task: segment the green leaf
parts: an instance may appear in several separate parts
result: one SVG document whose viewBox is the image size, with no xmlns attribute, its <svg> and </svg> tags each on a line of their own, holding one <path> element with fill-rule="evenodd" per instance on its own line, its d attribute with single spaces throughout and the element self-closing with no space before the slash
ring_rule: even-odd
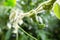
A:
<svg viewBox="0 0 60 40">
<path fill-rule="evenodd" d="M 60 19 L 60 5 L 57 3 L 55 4 L 53 9 L 55 14 L 58 19 Z"/>
<path fill-rule="evenodd" d="M 43 30 L 39 30 L 38 32 L 38 36 L 37 36 L 39 40 L 40 40 L 39 38 L 41 37 L 41 40 L 50 40 L 47 38 L 46 32 L 47 34 L 47 32 Z M 40 32 L 39 33 L 39 31 L 40 31 Z"/>
<path fill-rule="evenodd" d="M 16 0 L 5 0 L 4 4 L 5 6 L 9 6 L 14 7 L 16 4 Z"/>
<path fill-rule="evenodd" d="M 5 36 L 5 40 L 9 40 L 9 39 L 11 35 L 11 31 L 12 33 L 11 29 L 9 29 L 6 34 Z"/>
<path fill-rule="evenodd" d="M 4 29 L 5 27 L 7 30 L 6 26 L 7 28 L 7 23 L 9 20 L 9 13 L 10 11 L 9 10 L 11 9 L 8 7 L 0 6 L 0 28 Z M 8 12 L 8 11 L 9 11 L 9 12 Z"/>
<path fill-rule="evenodd" d="M 38 24 L 38 28 L 41 29 L 45 28 L 45 24 Z"/>
</svg>

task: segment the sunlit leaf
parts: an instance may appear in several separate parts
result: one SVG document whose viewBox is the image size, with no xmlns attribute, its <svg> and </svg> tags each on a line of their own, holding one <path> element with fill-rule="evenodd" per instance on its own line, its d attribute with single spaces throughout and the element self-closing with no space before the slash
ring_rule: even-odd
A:
<svg viewBox="0 0 60 40">
<path fill-rule="evenodd" d="M 16 4 L 16 0 L 5 0 L 4 4 L 5 6 L 9 6 L 14 7 Z"/>
<path fill-rule="evenodd" d="M 57 3 L 55 4 L 53 9 L 55 14 L 58 19 L 60 19 L 60 5 Z"/>
</svg>

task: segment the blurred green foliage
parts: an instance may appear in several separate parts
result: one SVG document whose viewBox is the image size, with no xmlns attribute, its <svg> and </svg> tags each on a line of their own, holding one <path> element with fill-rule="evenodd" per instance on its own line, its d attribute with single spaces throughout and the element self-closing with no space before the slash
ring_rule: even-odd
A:
<svg viewBox="0 0 60 40">
<path fill-rule="evenodd" d="M 34 19 L 29 17 L 24 17 L 23 20 L 25 22 L 22 25 L 20 25 L 28 33 L 39 40 L 60 40 L 60 33 L 59 33 L 60 32 L 60 20 L 56 18 L 53 11 L 48 11 L 47 10 L 34 16 Z M 16 40 L 16 34 L 15 33 L 12 33 L 13 28 L 12 29 L 8 29 L 8 27 L 7 27 L 7 22 L 9 22 L 9 14 L 10 14 L 10 11 L 11 9 L 9 7 L 3 7 L 3 6 L 0 6 L 0 40 Z M 41 3 L 47 0 L 20 0 L 16 2 L 19 3 L 20 6 L 23 7 L 20 10 L 23 10 L 24 12 L 27 12 L 29 11 L 36 8 Z M 18 35 L 19 35 L 18 40 L 35 40 L 24 33 L 24 32 L 21 31 L 20 29 L 18 30 Z M 34 20 L 34 19 L 36 19 Z M 8 2 L 9 3 L 9 2 Z M 8 4 L 9 5 L 9 4 Z M 12 5 L 12 4 L 11 4 Z"/>
</svg>

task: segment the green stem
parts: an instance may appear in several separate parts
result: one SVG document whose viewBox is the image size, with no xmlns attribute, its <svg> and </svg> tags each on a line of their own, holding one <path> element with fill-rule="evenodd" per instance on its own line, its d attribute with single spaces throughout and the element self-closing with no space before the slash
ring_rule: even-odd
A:
<svg viewBox="0 0 60 40">
<path fill-rule="evenodd" d="M 16 34 L 16 40 L 18 40 L 18 31 Z"/>
<path fill-rule="evenodd" d="M 50 0 L 46 1 L 40 4 L 35 10 L 37 12 L 44 10 L 48 10 L 52 9 L 53 5 L 56 0 Z"/>
<path fill-rule="evenodd" d="M 30 17 L 32 15 L 40 13 L 40 11 L 45 10 L 51 10 L 53 6 L 53 5 L 56 0 L 50 0 L 46 1 L 42 3 L 34 10 L 32 10 L 27 13 L 25 13 L 23 19 L 25 16 Z"/>
<path fill-rule="evenodd" d="M 39 40 L 37 39 L 31 35 L 29 34 L 20 27 L 19 29 L 29 36 L 30 37 L 36 40 Z"/>
</svg>

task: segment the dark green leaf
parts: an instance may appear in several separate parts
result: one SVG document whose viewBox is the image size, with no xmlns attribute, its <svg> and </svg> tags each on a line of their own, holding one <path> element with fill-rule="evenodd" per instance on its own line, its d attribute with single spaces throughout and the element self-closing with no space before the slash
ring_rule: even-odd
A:
<svg viewBox="0 0 60 40">
<path fill-rule="evenodd" d="M 5 40 L 9 40 L 9 39 L 11 35 L 11 31 L 12 32 L 10 28 L 6 33 L 5 38 Z"/>
</svg>

